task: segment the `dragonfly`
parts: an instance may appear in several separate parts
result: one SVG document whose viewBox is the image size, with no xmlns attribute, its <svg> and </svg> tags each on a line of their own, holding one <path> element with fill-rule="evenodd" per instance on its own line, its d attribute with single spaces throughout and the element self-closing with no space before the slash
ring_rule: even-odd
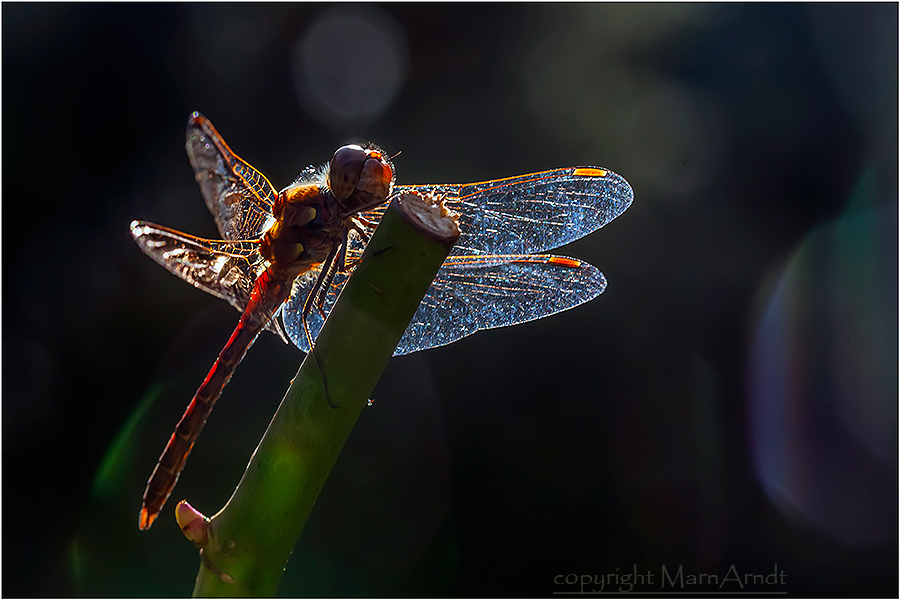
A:
<svg viewBox="0 0 900 600">
<path fill-rule="evenodd" d="M 634 191 L 624 178 L 605 167 L 568 167 L 470 184 L 396 185 L 393 162 L 374 144 L 342 146 L 325 166 L 306 168 L 295 181 L 277 193 L 265 176 L 234 153 L 208 119 L 196 111 L 188 119 L 186 148 L 196 179 L 222 239 L 205 239 L 145 221 L 132 221 L 129 231 L 142 250 L 162 266 L 197 288 L 227 301 L 241 313 L 241 319 L 175 428 L 147 483 L 139 517 L 139 529 L 149 529 L 174 489 L 186 461 L 218 398 L 249 347 L 264 329 L 307 352 L 313 349 L 316 337 L 392 197 L 401 193 L 440 197 L 447 208 L 457 213 L 460 235 L 419 306 L 393 355 L 401 355 L 449 344 L 482 329 L 502 327 L 542 318 L 574 307 L 595 298 L 606 289 L 606 277 L 593 265 L 575 258 L 542 253 L 585 236 L 615 219 L 631 205 Z"/>
</svg>

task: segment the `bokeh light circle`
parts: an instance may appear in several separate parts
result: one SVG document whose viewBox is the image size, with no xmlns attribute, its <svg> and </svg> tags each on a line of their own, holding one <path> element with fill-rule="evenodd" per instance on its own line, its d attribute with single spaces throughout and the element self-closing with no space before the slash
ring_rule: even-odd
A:
<svg viewBox="0 0 900 600">
<path fill-rule="evenodd" d="M 897 533 L 897 495 L 896 462 L 897 426 L 896 263 L 889 250 L 896 247 L 896 209 L 865 200 L 872 194 L 871 176 L 863 177 L 850 207 L 840 219 L 814 229 L 794 252 L 765 303 L 750 350 L 748 369 L 749 423 L 757 476 L 774 505 L 791 521 L 813 525 L 845 543 L 854 545 L 878 543 Z"/>
<path fill-rule="evenodd" d="M 364 125 L 376 119 L 387 109 L 406 79 L 409 62 L 407 46 L 401 31 L 389 16 L 372 7 L 342 7 L 324 12 L 295 44 L 292 60 L 294 83 L 300 102 L 304 109 L 326 125 L 335 129 Z"/>
</svg>

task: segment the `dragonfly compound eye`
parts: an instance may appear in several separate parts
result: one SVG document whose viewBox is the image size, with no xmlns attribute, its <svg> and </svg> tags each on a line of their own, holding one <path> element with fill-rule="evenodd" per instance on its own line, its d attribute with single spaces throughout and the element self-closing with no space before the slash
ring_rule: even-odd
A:
<svg viewBox="0 0 900 600">
<path fill-rule="evenodd" d="M 383 160 L 380 155 L 373 155 L 365 162 L 357 186 L 357 192 L 366 207 L 370 207 L 384 202 L 390 190 L 393 178 L 393 172 L 389 164 Z"/>
<path fill-rule="evenodd" d="M 328 183 L 331 190 L 336 199 L 343 200 L 349 197 L 355 190 L 364 164 L 367 158 L 367 152 L 358 145 L 347 145 L 338 149 L 331 160 L 328 178 Z"/>
</svg>

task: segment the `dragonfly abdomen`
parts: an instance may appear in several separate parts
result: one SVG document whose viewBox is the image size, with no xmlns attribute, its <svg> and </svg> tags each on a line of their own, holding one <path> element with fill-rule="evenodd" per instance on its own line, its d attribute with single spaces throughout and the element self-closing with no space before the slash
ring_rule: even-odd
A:
<svg viewBox="0 0 900 600">
<path fill-rule="evenodd" d="M 173 490 L 194 444 L 208 419 L 217 400 L 250 346 L 286 298 L 291 284 L 286 278 L 273 274 L 270 268 L 257 279 L 249 302 L 238 324 L 178 423 L 148 481 L 144 494 L 139 520 L 140 530 L 149 529 Z"/>
</svg>

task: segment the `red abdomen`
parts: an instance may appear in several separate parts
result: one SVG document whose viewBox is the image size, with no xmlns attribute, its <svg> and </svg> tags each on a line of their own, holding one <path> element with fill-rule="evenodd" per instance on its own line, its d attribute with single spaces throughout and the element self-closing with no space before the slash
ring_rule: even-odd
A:
<svg viewBox="0 0 900 600">
<path fill-rule="evenodd" d="M 257 279 L 248 304 L 237 326 L 187 408 L 165 448 L 147 484 L 144 494 L 139 520 L 140 530 L 149 529 L 173 490 L 192 448 L 222 391 L 250 346 L 289 294 L 290 290 L 290 281 L 270 268 Z"/>
</svg>

